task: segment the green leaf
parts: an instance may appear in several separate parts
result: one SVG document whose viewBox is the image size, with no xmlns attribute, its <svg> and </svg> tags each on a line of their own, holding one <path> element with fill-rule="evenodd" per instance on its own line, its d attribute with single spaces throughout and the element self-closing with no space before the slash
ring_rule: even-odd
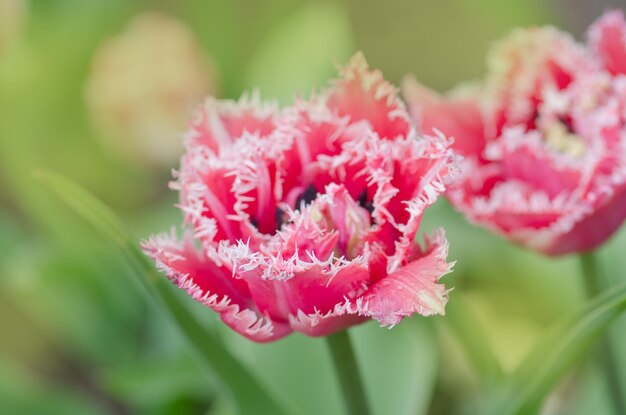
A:
<svg viewBox="0 0 626 415">
<path fill-rule="evenodd" d="M 565 409 L 560 413 L 566 413 L 569 415 L 586 415 L 590 414 L 599 415 L 614 415 L 615 412 L 608 389 L 606 380 L 606 376 L 602 368 L 590 361 L 580 372 L 576 384 L 570 386 L 570 396 L 575 397 L 570 401 L 565 403 Z"/>
<path fill-rule="evenodd" d="M 375 321 L 350 329 L 366 391 L 373 414 L 383 414 L 405 415 L 426 414 L 434 391 L 439 367 L 438 362 L 438 350 L 431 322 L 418 317 L 403 322 L 390 330 L 379 327 Z"/>
<path fill-rule="evenodd" d="M 14 249 L 19 244 L 16 242 L 23 240 L 22 230 L 16 224 L 17 220 L 9 215 L 4 209 L 0 209 L 0 264 L 3 264 L 5 260 L 12 257 Z"/>
<path fill-rule="evenodd" d="M 136 274 L 148 291 L 160 301 L 194 348 L 200 358 L 218 377 L 235 399 L 242 414 L 254 414 L 265 413 L 278 415 L 292 413 L 284 408 L 257 379 L 254 375 L 225 348 L 220 341 L 205 329 L 189 311 L 186 306 L 171 288 L 171 284 L 155 270 L 153 265 L 140 250 L 134 239 L 127 234 L 124 226 L 108 208 L 88 192 L 61 175 L 51 172 L 37 172 L 37 177 L 64 201 L 70 207 L 116 246 L 126 258 Z"/>
<path fill-rule="evenodd" d="M 213 398 L 213 387 L 207 388 L 207 383 L 211 383 L 211 379 L 206 374 L 196 363 L 195 359 L 187 358 L 187 356 L 158 356 L 111 368 L 105 371 L 100 377 L 101 382 L 111 394 L 136 407 L 145 408 L 152 408 L 163 407 L 169 403 L 185 397 L 193 397 L 206 401 Z"/>
<path fill-rule="evenodd" d="M 498 393 L 493 396 L 486 413 L 496 415 L 514 415 L 535 414 L 555 384 L 568 369 L 572 367 L 587 350 L 594 341 L 599 338 L 608 327 L 626 308 L 626 284 L 621 284 L 606 291 L 580 310 L 559 324 L 541 341 L 534 348 L 522 362 Z"/>
<path fill-rule="evenodd" d="M 139 289 L 119 289 L 127 285 L 129 274 L 120 262 L 120 258 L 109 250 L 107 256 L 102 256 L 100 251 L 92 250 L 92 258 L 88 258 L 52 243 L 38 241 L 19 244 L 3 270 L 0 286 L 33 321 L 35 325 L 68 347 L 68 351 L 78 360 L 88 360 L 92 366 L 105 365 L 135 360 L 140 339 L 133 334 L 146 323 L 145 306 L 139 299 Z"/>
<path fill-rule="evenodd" d="M 224 333 L 228 339 L 244 358 L 248 359 L 258 376 L 270 384 L 274 385 L 292 399 L 304 415 L 331 414 L 343 414 L 343 405 L 339 385 L 335 383 L 335 375 L 324 339 L 315 339 L 296 333 L 276 342 L 260 345 L 252 344 L 239 336 L 229 333 Z"/>
<path fill-rule="evenodd" d="M 0 413 L 5 414 L 36 415 L 44 414 L 49 415 L 103 415 L 107 413 L 99 403 L 89 399 L 79 392 L 61 384 L 52 385 L 30 376 L 27 372 L 12 362 L 0 357 Z"/>
</svg>

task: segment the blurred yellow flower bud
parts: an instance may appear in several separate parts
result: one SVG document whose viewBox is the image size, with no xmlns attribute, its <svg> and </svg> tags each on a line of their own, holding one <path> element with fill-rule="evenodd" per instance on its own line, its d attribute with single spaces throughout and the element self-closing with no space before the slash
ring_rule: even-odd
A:
<svg viewBox="0 0 626 415">
<path fill-rule="evenodd" d="M 147 13 L 134 18 L 123 32 L 105 41 L 96 52 L 86 87 L 86 100 L 94 124 L 106 147 L 117 155 L 144 166 L 162 167 L 175 165 L 182 152 L 182 137 L 190 111 L 207 95 L 215 94 L 216 86 L 214 70 L 210 60 L 202 50 L 190 29 L 183 23 L 158 13 Z"/>
</svg>

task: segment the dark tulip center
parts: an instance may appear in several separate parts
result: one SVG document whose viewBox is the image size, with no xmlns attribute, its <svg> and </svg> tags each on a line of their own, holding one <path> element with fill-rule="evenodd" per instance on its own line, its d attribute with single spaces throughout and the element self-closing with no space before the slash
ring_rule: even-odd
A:
<svg viewBox="0 0 626 415">
<path fill-rule="evenodd" d="M 294 209 L 299 209 L 300 207 L 308 205 L 315 201 L 319 194 L 319 192 L 313 184 L 310 184 L 300 195 L 295 202 Z M 357 200 L 359 206 L 366 210 L 371 216 L 374 211 L 373 201 L 368 198 L 367 190 L 363 190 L 363 191 Z M 274 214 L 275 224 L 275 233 L 279 230 L 286 221 L 285 215 L 285 211 L 279 207 L 276 207 Z M 254 217 L 250 219 L 250 223 L 258 229 L 258 219 Z M 371 217 L 371 225 L 374 225 L 374 218 Z"/>
<path fill-rule="evenodd" d="M 297 209 L 304 203 L 305 206 L 313 202 L 317 197 L 319 193 L 315 187 L 311 183 L 298 198 L 296 201 L 294 208 Z"/>
</svg>

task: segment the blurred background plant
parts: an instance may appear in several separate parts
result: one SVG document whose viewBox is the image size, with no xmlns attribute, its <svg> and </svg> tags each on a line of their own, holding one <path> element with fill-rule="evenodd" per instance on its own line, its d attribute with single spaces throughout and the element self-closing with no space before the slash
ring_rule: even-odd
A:
<svg viewBox="0 0 626 415">
<path fill-rule="evenodd" d="M 108 245 L 33 180 L 33 171 L 42 167 L 59 171 L 88 188 L 121 215 L 134 234 L 142 237 L 179 220 L 174 193 L 166 190 L 171 168 L 176 168 L 187 111 L 209 93 L 236 99 L 245 89 L 258 88 L 263 96 L 287 101 L 295 94 L 307 95 L 335 74 L 333 64 L 345 62 L 356 50 L 362 50 L 373 68 L 381 68 L 389 80 L 398 84 L 405 73 L 414 73 L 425 83 L 445 91 L 458 82 L 480 77 L 487 47 L 513 27 L 550 23 L 577 35 L 607 7 L 626 7 L 626 1 L 488 0 L 401 1 L 203 0 L 162 1 L 0 0 L 0 329 L 0 414 L 235 414 L 233 402 L 199 366 L 178 332 L 135 284 L 123 262 Z M 552 261 L 511 246 L 471 226 L 442 201 L 426 216 L 425 230 L 444 224 L 451 242 L 451 259 L 458 260 L 456 271 L 445 279 L 452 288 L 451 306 L 457 297 L 478 318 L 500 366 L 510 372 L 552 322 L 575 308 L 583 298 L 576 260 L 568 258 Z M 388 332 L 370 322 L 353 330 L 375 414 L 472 414 L 482 387 L 445 318 L 413 319 Z M 295 335 L 271 345 L 253 345 L 222 328 L 215 315 L 195 304 L 189 304 L 210 330 L 218 334 L 261 379 L 308 414 L 341 412 L 341 400 L 323 341 Z M 544 407 L 545 414 L 610 414 L 605 381 L 592 364 L 580 363 L 555 391 Z M 609 279 L 624 280 L 626 231 L 622 231 L 600 250 Z M 613 340 L 626 350 L 626 318 L 612 327 Z M 626 356 L 622 355 L 619 370 L 626 377 Z"/>
<path fill-rule="evenodd" d="M 92 69 L 86 87 L 86 102 L 96 128 L 102 136 L 103 144 L 114 153 L 140 166 L 151 164 L 166 168 L 176 164 L 182 153 L 181 132 L 190 113 L 205 96 L 217 96 L 217 82 L 213 67 L 208 58 L 201 50 L 193 34 L 186 25 L 162 14 L 152 13 L 142 13 L 133 19 L 121 34 L 107 40 L 99 47 L 93 59 Z"/>
</svg>

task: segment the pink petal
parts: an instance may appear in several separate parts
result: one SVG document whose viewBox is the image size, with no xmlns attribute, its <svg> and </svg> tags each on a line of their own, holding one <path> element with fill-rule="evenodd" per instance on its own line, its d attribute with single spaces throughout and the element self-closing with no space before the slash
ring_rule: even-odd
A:
<svg viewBox="0 0 626 415">
<path fill-rule="evenodd" d="M 417 313 L 426 316 L 443 313 L 449 292 L 438 282 L 439 278 L 451 271 L 452 264 L 447 264 L 446 259 L 448 246 L 442 231 L 439 231 L 433 239 L 427 238 L 425 252 L 420 252 L 419 247 L 415 249 L 416 258 L 392 274 L 375 283 L 363 295 L 351 300 L 347 298 L 339 302 L 327 313 L 318 311 L 311 313 L 299 312 L 290 318 L 290 324 L 293 329 L 311 336 L 323 336 L 361 322 L 370 317 L 376 319 L 384 326 L 392 326 L 399 323 L 404 318 Z"/>
<path fill-rule="evenodd" d="M 606 13 L 592 25 L 589 31 L 589 41 L 590 47 L 599 56 L 607 70 L 613 74 L 626 74 L 626 22 L 622 10 L 614 10 Z"/>
<path fill-rule="evenodd" d="M 247 158 L 241 157 L 237 165 L 229 174 L 234 177 L 231 190 L 235 198 L 233 209 L 236 213 L 232 218 L 237 220 L 252 223 L 260 232 L 272 235 L 281 224 L 277 222 L 276 213 L 278 196 L 282 193 L 279 168 L 276 162 L 260 152 L 254 157 Z"/>
<path fill-rule="evenodd" d="M 369 230 L 371 220 L 369 212 L 358 204 L 351 196 L 343 185 L 333 184 L 326 186 L 324 195 L 317 200 L 314 206 L 324 218 L 331 228 L 337 232 L 338 236 L 336 250 L 342 253 L 348 258 L 353 258 L 360 254 L 363 248 L 362 243 L 364 236 Z"/>
<path fill-rule="evenodd" d="M 245 132 L 266 136 L 276 128 L 278 113 L 277 105 L 272 102 L 261 102 L 259 95 L 256 91 L 251 95 L 243 95 L 239 101 L 219 100 L 208 98 L 203 107 L 197 111 L 191 123 L 190 139 L 192 145 L 202 145 L 217 153 L 228 147 Z"/>
<path fill-rule="evenodd" d="M 416 258 L 375 284 L 360 298 L 363 302 L 363 313 L 377 320 L 384 326 L 392 326 L 399 323 L 403 317 L 407 317 L 416 313 L 425 316 L 436 314 L 445 315 L 445 306 L 448 297 L 448 293 L 444 286 L 438 283 L 440 278 L 451 271 L 452 265 L 446 262 L 448 247 L 443 231 L 439 231 L 432 239 L 427 238 L 425 251 Z"/>
<path fill-rule="evenodd" d="M 264 313 L 279 321 L 287 320 L 299 313 L 311 314 L 320 313 L 325 314 L 331 312 L 336 304 L 343 301 L 347 298 L 354 298 L 365 291 L 370 278 L 370 274 L 366 260 L 360 259 L 354 262 L 336 261 L 331 269 L 326 266 L 315 264 L 304 267 L 296 272 L 292 278 L 279 280 L 266 278 L 261 278 L 253 272 L 243 272 L 243 276 L 248 282 L 255 302 Z"/>
<path fill-rule="evenodd" d="M 188 234 L 184 243 L 178 242 L 173 234 L 164 234 L 150 239 L 141 244 L 145 253 L 154 259 L 159 269 L 165 272 L 168 278 L 191 296 L 195 300 L 209 307 L 221 315 L 222 319 L 234 330 L 252 340 L 259 342 L 273 341 L 290 333 L 290 329 L 286 325 L 274 323 L 270 318 L 261 315 L 253 310 L 254 306 L 247 286 L 244 281 L 233 278 L 230 270 L 223 266 L 219 266 L 198 252 L 193 245 L 193 241 Z"/>
<path fill-rule="evenodd" d="M 320 157 L 333 157 L 340 151 L 340 142 L 347 129 L 347 119 L 330 112 L 321 97 L 315 102 L 298 101 L 294 107 L 286 111 L 286 116 L 291 122 L 289 126 L 284 128 L 283 133 L 293 138 L 292 144 L 285 152 L 280 162 L 283 173 L 283 185 L 285 200 L 292 208 L 297 209 L 295 203 L 299 195 L 311 184 L 316 181 L 315 177 L 321 172 L 314 167 L 316 160 Z M 318 185 L 318 189 L 323 189 L 323 185 Z"/>
<path fill-rule="evenodd" d="M 581 179 L 581 168 L 575 160 L 569 160 L 570 156 L 566 154 L 560 154 L 558 150 L 552 150 L 545 144 L 544 139 L 537 131 L 526 133 L 519 129 L 506 130 L 498 142 L 491 144 L 488 153 L 493 153 L 497 151 L 503 175 L 509 180 L 519 180 L 538 190 L 545 191 L 552 199 L 564 192 L 573 192 L 580 183 Z"/>
<path fill-rule="evenodd" d="M 307 314 L 301 311 L 296 315 L 290 317 L 290 324 L 293 330 L 314 337 L 325 336 L 333 333 L 367 321 L 369 316 L 359 315 L 356 310 L 351 310 L 349 302 L 346 306 L 342 303 L 337 305 L 337 310 L 326 314 L 318 313 Z"/>
<path fill-rule="evenodd" d="M 526 29 L 518 29 L 495 46 L 489 55 L 486 87 L 490 103 L 488 112 L 491 118 L 487 126 L 488 136 L 499 136 L 504 126 L 524 125 L 529 129 L 535 128 L 536 109 L 543 100 L 543 93 L 548 88 L 559 91 L 568 87 L 578 74 L 593 71 L 597 66 L 589 53 L 574 41 L 571 36 L 551 27 L 537 27 Z"/>
<path fill-rule="evenodd" d="M 554 203 L 545 192 L 533 188 L 522 181 L 516 180 L 508 180 L 494 186 L 488 197 L 478 197 L 471 199 L 469 206 L 461 204 L 455 200 L 456 195 L 452 192 L 451 197 L 456 206 L 473 220 L 509 237 L 515 240 L 514 234 L 521 230 L 537 230 L 550 227 L 554 223 L 563 215 L 565 208 L 562 203 Z"/>
<path fill-rule="evenodd" d="M 430 137 L 425 138 L 400 140 L 393 143 L 393 170 L 391 176 L 391 183 L 397 192 L 388 202 L 387 208 L 393 216 L 395 223 L 401 226 L 403 231 L 408 227 L 413 227 L 417 230 L 421 216 L 425 209 L 435 203 L 437 197 L 445 192 L 446 186 L 457 176 L 456 160 L 448 139 L 442 136 Z M 372 157 L 368 161 L 370 166 L 378 161 Z M 375 200 L 376 205 L 383 202 Z M 411 221 L 417 219 L 417 224 Z"/>
<path fill-rule="evenodd" d="M 619 188 L 615 189 L 613 194 L 605 196 L 594 208 L 593 213 L 576 222 L 568 231 L 563 233 L 556 238 L 547 246 L 541 247 L 546 254 L 553 255 L 561 255 L 566 253 L 590 251 L 608 239 L 612 234 L 618 230 L 620 226 L 626 218 L 626 187 L 623 183 Z"/>
<path fill-rule="evenodd" d="M 411 127 L 408 115 L 404 105 L 397 95 L 397 89 L 386 81 L 384 79 L 381 72 L 377 70 L 370 71 L 364 56 L 357 52 L 346 66 L 340 69 L 341 77 L 330 91 L 328 106 L 342 116 L 349 116 L 352 123 L 363 120 L 368 121 L 372 128 L 380 137 L 389 139 L 407 135 Z"/>
<path fill-rule="evenodd" d="M 440 131 L 446 136 L 454 139 L 454 149 L 460 154 L 466 156 L 479 156 L 483 151 L 485 144 L 485 134 L 482 115 L 477 96 L 456 96 L 442 97 L 435 92 L 422 85 L 414 77 L 406 77 L 404 81 L 402 87 L 404 97 L 408 104 L 411 116 L 416 123 L 420 131 L 425 134 L 431 134 L 436 130 Z"/>
<path fill-rule="evenodd" d="M 181 176 L 181 206 L 186 214 L 186 220 L 194 226 L 197 236 L 201 239 L 208 241 L 225 239 L 235 241 L 242 236 L 238 223 L 229 218 L 236 214 L 234 207 L 236 200 L 231 190 L 235 178 L 227 176 L 231 169 L 227 166 L 217 166 L 204 172 L 185 171 Z M 206 230 L 208 225 L 211 230 Z"/>
</svg>

